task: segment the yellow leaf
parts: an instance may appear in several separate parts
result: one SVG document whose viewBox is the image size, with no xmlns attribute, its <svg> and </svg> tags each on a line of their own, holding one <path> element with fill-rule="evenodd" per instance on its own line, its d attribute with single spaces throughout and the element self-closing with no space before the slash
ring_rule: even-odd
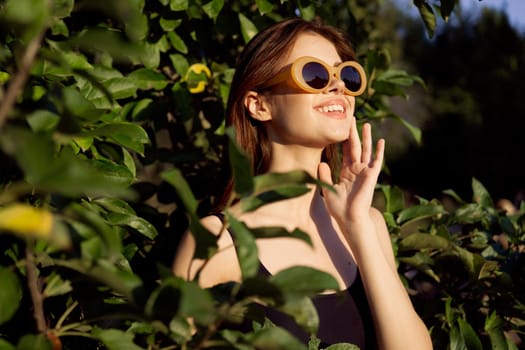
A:
<svg viewBox="0 0 525 350">
<path fill-rule="evenodd" d="M 36 208 L 26 204 L 17 203 L 6 207 L 0 208 L 0 230 L 6 230 L 24 236 L 34 236 L 40 238 L 48 239 L 51 237 L 53 226 L 53 217 L 51 213 L 45 210 Z"/>
</svg>

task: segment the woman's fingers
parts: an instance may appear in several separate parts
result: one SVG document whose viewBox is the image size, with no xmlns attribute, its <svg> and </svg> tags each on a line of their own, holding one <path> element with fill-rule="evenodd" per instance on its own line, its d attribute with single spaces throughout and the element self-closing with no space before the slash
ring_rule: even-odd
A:
<svg viewBox="0 0 525 350">
<path fill-rule="evenodd" d="M 362 145 L 361 162 L 365 164 L 370 164 L 372 160 L 371 158 L 372 154 L 372 144 L 371 127 L 369 123 L 367 123 L 363 125 L 362 132 L 362 139 L 363 137 Z"/>
<path fill-rule="evenodd" d="M 343 152 L 344 159 L 349 159 L 351 164 L 361 161 L 361 153 L 362 149 L 356 122 L 356 118 L 352 117 L 350 129 L 350 133 L 348 141 L 343 147 L 347 146 L 347 156 Z"/>
<path fill-rule="evenodd" d="M 374 168 L 377 167 L 379 172 L 381 169 L 384 157 L 385 144 L 385 140 L 380 138 L 377 142 L 376 147 L 376 152 L 374 160 L 372 161 L 370 166 Z"/>
</svg>

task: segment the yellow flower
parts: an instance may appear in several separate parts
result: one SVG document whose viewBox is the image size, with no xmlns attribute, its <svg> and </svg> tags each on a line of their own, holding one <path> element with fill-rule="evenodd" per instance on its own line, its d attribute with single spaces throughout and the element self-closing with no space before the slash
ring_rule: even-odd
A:
<svg viewBox="0 0 525 350">
<path fill-rule="evenodd" d="M 201 63 L 196 63 L 189 67 L 184 79 L 187 82 L 189 91 L 194 94 L 198 93 L 203 92 L 205 88 L 208 83 L 208 79 L 211 78 L 211 72 L 209 68 L 205 65 Z"/>
</svg>

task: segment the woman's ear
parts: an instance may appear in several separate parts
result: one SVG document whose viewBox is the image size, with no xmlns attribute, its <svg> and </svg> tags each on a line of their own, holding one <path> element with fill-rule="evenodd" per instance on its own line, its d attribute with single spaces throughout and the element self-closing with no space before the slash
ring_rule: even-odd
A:
<svg viewBox="0 0 525 350">
<path fill-rule="evenodd" d="M 251 117 L 257 120 L 262 121 L 268 121 L 272 119 L 270 110 L 269 105 L 267 101 L 265 96 L 257 92 L 253 91 L 248 91 L 244 98 L 244 105 Z"/>
</svg>

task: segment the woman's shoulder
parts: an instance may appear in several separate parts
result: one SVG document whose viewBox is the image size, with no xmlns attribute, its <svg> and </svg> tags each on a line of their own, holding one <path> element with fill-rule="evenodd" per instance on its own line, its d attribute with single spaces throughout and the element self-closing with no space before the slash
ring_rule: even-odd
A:
<svg viewBox="0 0 525 350">
<path fill-rule="evenodd" d="M 241 273 L 233 240 L 229 231 L 224 228 L 224 224 L 223 217 L 219 214 L 213 214 L 201 218 L 200 222 L 205 227 L 213 234 L 217 236 L 217 252 L 213 255 L 205 266 L 200 274 L 199 283 L 202 287 L 210 287 L 217 284 L 233 281 L 237 282 L 241 281 Z"/>
</svg>

